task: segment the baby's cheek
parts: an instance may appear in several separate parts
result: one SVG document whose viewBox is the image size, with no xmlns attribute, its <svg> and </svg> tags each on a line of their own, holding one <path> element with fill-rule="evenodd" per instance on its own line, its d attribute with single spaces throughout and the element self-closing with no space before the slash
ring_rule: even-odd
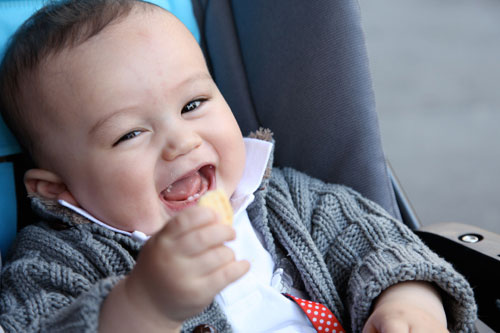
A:
<svg viewBox="0 0 500 333">
<path fill-rule="evenodd" d="M 225 162 L 223 167 L 221 169 L 221 177 L 223 180 L 226 193 L 230 196 L 232 195 L 241 179 L 243 172 L 245 159 L 244 161 L 244 154 L 243 157 L 238 158 L 237 154 L 235 154 Z"/>
<path fill-rule="evenodd" d="M 110 174 L 104 182 L 103 190 L 94 198 L 100 202 L 101 209 L 106 211 L 105 215 L 109 216 L 110 222 L 121 226 L 130 231 L 137 230 L 145 232 L 146 226 L 150 224 L 158 224 L 160 220 L 158 204 L 159 200 L 155 190 L 154 184 L 140 173 L 121 172 L 118 170 L 115 174 Z"/>
</svg>

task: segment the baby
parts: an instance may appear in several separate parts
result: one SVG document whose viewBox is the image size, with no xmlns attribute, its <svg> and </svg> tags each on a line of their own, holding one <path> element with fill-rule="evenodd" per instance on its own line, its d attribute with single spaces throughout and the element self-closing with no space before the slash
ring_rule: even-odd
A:
<svg viewBox="0 0 500 333">
<path fill-rule="evenodd" d="M 37 165 L 26 172 L 24 180 L 34 208 L 43 220 L 22 230 L 2 274 L 0 325 L 8 332 L 52 331 L 151 332 L 231 331 L 304 332 L 327 331 L 323 326 L 317 327 L 292 299 L 292 295 L 322 303 L 340 322 L 336 329 L 357 332 L 422 332 L 473 331 L 476 306 L 468 282 L 421 243 L 406 227 L 394 220 L 379 207 L 346 187 L 323 183 L 291 169 L 273 169 L 269 176 L 272 144 L 266 130 L 256 136 L 269 140 L 244 139 L 228 105 L 212 80 L 198 44 L 186 28 L 170 13 L 151 4 L 130 0 L 72 0 L 42 8 L 15 35 L 2 63 L 0 80 L 1 108 L 5 119 Z M 234 228 L 223 223 L 213 210 L 195 205 L 201 195 L 210 190 L 221 189 L 229 196 L 235 213 Z"/>
</svg>

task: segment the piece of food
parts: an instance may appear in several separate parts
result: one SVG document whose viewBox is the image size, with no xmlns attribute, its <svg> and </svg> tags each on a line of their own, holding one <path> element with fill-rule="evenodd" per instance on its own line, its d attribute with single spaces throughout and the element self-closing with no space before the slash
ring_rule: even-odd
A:
<svg viewBox="0 0 500 333">
<path fill-rule="evenodd" d="M 212 208 L 218 213 L 221 218 L 223 223 L 231 226 L 233 222 L 233 211 L 231 205 L 227 196 L 223 190 L 218 189 L 216 190 L 209 191 L 202 196 L 198 201 L 198 205 Z"/>
</svg>

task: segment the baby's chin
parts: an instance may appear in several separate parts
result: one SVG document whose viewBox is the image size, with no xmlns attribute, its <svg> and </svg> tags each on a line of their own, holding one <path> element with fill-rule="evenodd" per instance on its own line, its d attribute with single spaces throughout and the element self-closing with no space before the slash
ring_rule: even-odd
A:
<svg viewBox="0 0 500 333">
<path fill-rule="evenodd" d="M 159 216 L 153 217 L 148 220 L 150 222 L 146 222 L 146 219 L 142 220 L 143 223 L 134 223 L 128 231 L 132 233 L 135 231 L 140 231 L 146 235 L 151 236 L 155 234 L 159 231 L 172 219 L 173 215 L 163 213 Z"/>
<path fill-rule="evenodd" d="M 134 211 L 136 212 L 129 211 L 126 217 L 122 218 L 123 219 L 117 218 L 121 222 L 114 223 L 110 221 L 109 225 L 115 228 L 131 233 L 138 231 L 146 235 L 150 236 L 161 230 L 170 220 L 175 214 L 167 212 L 160 201 L 156 207 L 150 207 L 149 211 Z"/>
</svg>

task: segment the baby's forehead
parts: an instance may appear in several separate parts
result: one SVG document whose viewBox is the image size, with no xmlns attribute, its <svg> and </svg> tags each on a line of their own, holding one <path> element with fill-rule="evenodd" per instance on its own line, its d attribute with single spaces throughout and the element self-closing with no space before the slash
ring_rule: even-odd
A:
<svg viewBox="0 0 500 333">
<path fill-rule="evenodd" d="M 115 20 L 102 29 L 96 36 L 109 34 L 118 31 L 148 28 L 152 30 L 157 29 L 162 26 L 167 27 L 182 27 L 187 29 L 184 25 L 175 15 L 161 7 L 145 2 L 137 2 L 130 12 L 123 16 Z"/>
<path fill-rule="evenodd" d="M 138 86 L 138 81 L 135 81 L 134 72 L 139 73 L 138 77 L 143 78 L 140 73 L 154 73 L 172 68 L 172 62 L 183 63 L 177 67 L 182 71 L 199 70 L 209 76 L 203 54 L 197 42 L 191 33 L 175 16 L 160 8 L 152 7 L 152 9 L 139 10 L 130 13 L 125 17 L 103 29 L 99 33 L 78 45 L 66 48 L 57 53 L 49 55 L 38 73 L 39 86 L 51 109 L 58 113 L 67 111 L 67 106 L 71 104 L 71 95 L 80 93 L 87 94 L 90 88 L 94 88 L 93 95 L 102 107 L 113 102 L 102 103 L 103 97 L 117 98 L 115 91 L 119 91 L 121 87 L 127 87 L 123 91 L 128 91 L 130 86 Z M 165 75 L 166 84 L 173 84 L 185 74 L 179 75 Z"/>
<path fill-rule="evenodd" d="M 95 58 L 102 58 L 106 57 L 106 52 L 100 52 L 99 48 L 104 48 L 111 43 L 122 40 L 129 40 L 137 37 L 145 39 L 148 31 L 160 30 L 162 26 L 167 27 L 171 31 L 173 27 L 185 27 L 174 15 L 160 7 L 150 4 L 133 10 L 126 15 L 109 24 L 96 34 L 87 39 L 80 42 L 49 53 L 41 61 L 36 71 L 43 76 L 48 74 L 50 78 L 61 73 L 61 65 L 70 64 L 77 58 L 85 57 L 88 52 Z M 69 65 L 63 68 L 66 71 L 77 70 Z M 170 37 L 166 34 L 165 38 Z M 145 49 L 144 52 L 150 52 Z"/>
<path fill-rule="evenodd" d="M 62 42 L 59 46 L 56 44 L 47 48 L 46 58 L 50 60 L 53 56 L 57 56 L 60 53 L 65 53 L 78 52 L 92 44 L 92 41 L 104 38 L 112 38 L 115 34 L 127 31 L 132 31 L 147 27 L 151 29 L 155 29 L 160 26 L 170 26 L 183 25 L 173 14 L 163 8 L 147 2 L 139 1 L 134 1 L 132 7 L 129 11 L 119 14 L 115 13 L 116 17 L 107 20 L 105 16 L 100 18 L 101 21 L 97 23 L 92 20 L 78 24 L 76 31 L 67 30 L 59 36 L 55 36 L 55 39 L 61 38 Z"/>
</svg>

